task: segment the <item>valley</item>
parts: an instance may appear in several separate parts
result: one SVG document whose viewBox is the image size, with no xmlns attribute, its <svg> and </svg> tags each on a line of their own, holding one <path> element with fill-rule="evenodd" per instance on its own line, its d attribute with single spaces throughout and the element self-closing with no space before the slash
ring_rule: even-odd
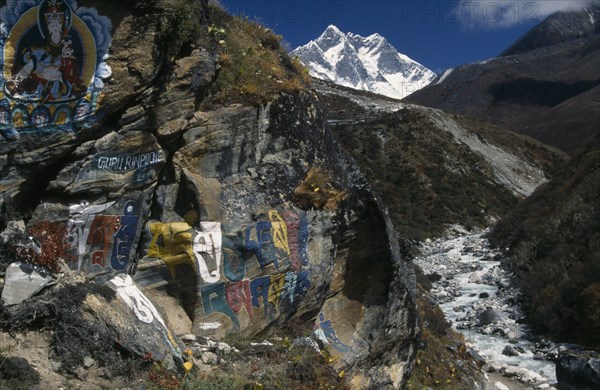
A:
<svg viewBox="0 0 600 390">
<path fill-rule="evenodd" d="M 600 388 L 600 23 L 598 2 L 546 2 L 537 25 L 510 27 L 520 35 L 491 58 L 445 68 L 427 67 L 403 54 L 401 44 L 439 64 L 466 57 L 443 40 L 470 35 L 469 51 L 502 41 L 494 30 L 460 31 L 446 19 L 430 25 L 404 15 L 400 26 L 389 11 L 406 3 L 387 2 L 383 13 L 377 1 L 361 8 L 339 3 L 340 9 L 360 17 L 336 15 L 337 20 L 265 25 L 231 11 L 230 0 L 85 0 L 12 0 L 0 2 L 0 372 L 0 387 L 10 389 L 56 388 L 158 390 L 314 390 L 455 390 L 594 390 Z M 283 36 L 277 31 L 292 26 L 294 34 Z"/>
</svg>

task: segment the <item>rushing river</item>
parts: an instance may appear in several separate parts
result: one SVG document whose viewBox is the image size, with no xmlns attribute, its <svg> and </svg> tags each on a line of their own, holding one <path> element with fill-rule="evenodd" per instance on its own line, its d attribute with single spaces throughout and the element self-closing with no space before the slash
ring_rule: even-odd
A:
<svg viewBox="0 0 600 390">
<path fill-rule="evenodd" d="M 510 285 L 510 275 L 501 268 L 498 253 L 489 249 L 489 244 L 483 233 L 473 234 L 459 229 L 460 233 L 449 239 L 426 242 L 421 249 L 422 253 L 415 261 L 428 275 L 434 274 L 440 279 L 434 283 L 431 292 L 455 330 L 463 333 L 465 340 L 473 344 L 475 349 L 487 362 L 526 369 L 533 373 L 541 375 L 550 384 L 556 383 L 555 367 L 553 362 L 542 358 L 530 330 L 518 321 L 522 316 L 517 304 L 518 294 Z M 517 352 L 518 356 L 509 356 L 503 352 L 507 346 L 513 351 Z"/>
</svg>

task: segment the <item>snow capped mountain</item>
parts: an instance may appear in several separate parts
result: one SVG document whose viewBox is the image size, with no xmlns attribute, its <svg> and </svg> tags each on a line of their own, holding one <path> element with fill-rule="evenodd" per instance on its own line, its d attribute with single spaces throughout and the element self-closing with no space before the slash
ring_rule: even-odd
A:
<svg viewBox="0 0 600 390">
<path fill-rule="evenodd" d="M 351 33 L 345 34 L 331 24 L 319 38 L 299 47 L 292 51 L 292 55 L 297 55 L 308 68 L 312 76 L 321 79 L 352 88 L 368 91 L 396 98 L 403 98 L 430 83 L 437 76 L 432 71 L 399 52 L 381 35 L 375 34 L 365 37 Z"/>
</svg>

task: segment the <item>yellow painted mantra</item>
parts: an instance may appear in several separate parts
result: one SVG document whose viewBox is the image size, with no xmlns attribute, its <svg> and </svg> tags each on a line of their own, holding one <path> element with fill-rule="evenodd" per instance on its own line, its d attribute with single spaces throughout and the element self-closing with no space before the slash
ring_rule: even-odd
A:
<svg viewBox="0 0 600 390">
<path fill-rule="evenodd" d="M 168 223 L 154 222 L 150 224 L 150 230 L 152 237 L 147 256 L 161 259 L 165 262 L 173 278 L 176 277 L 175 273 L 176 266 L 182 264 L 187 263 L 196 269 L 195 258 L 192 245 L 193 241 L 192 227 L 185 222 L 176 222 Z M 160 245 L 159 238 L 162 238 Z"/>
<path fill-rule="evenodd" d="M 286 227 L 285 221 L 276 210 L 270 210 L 268 214 L 271 223 L 271 227 L 274 246 L 286 252 L 288 256 L 291 256 L 288 240 L 287 225 Z"/>
<path fill-rule="evenodd" d="M 196 270 L 196 257 L 193 250 L 193 244 L 194 240 L 192 227 L 187 222 L 174 222 L 168 223 L 154 222 L 150 224 L 150 231 L 152 238 L 148 250 L 147 257 L 162 259 L 166 264 L 173 278 L 175 278 L 176 269 L 177 265 L 188 263 Z M 276 210 L 270 210 L 268 214 L 271 225 L 271 232 L 274 246 L 291 256 L 291 252 L 289 248 L 287 226 L 284 220 Z M 278 298 L 274 295 L 268 299 L 277 306 L 278 302 Z M 283 280 L 277 281 L 277 285 L 281 284 L 283 287 Z"/>
<path fill-rule="evenodd" d="M 285 284 L 285 274 L 279 274 L 275 275 L 270 275 L 270 282 L 268 296 L 268 302 L 272 304 L 275 308 L 279 309 L 279 304 L 281 297 Z"/>
</svg>

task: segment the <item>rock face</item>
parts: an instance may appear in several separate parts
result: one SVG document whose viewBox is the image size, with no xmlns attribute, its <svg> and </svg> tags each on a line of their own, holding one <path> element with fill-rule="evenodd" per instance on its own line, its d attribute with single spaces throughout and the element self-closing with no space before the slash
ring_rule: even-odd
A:
<svg viewBox="0 0 600 390">
<path fill-rule="evenodd" d="M 51 64 L 33 69 L 31 56 L 24 59 L 5 49 L 4 96 L 11 109 L 0 117 L 4 139 L 0 139 L 1 221 L 3 229 L 12 220 L 25 219 L 29 233 L 44 225 L 44 234 L 38 237 L 42 257 L 49 248 L 73 271 L 110 283 L 141 324 L 148 315 L 158 318 L 138 296 L 126 273 L 132 274 L 139 285 L 147 289 L 167 289 L 182 301 L 197 335 L 219 337 L 234 333 L 249 337 L 297 319 L 320 330 L 337 360 L 336 367 L 345 371 L 353 387 L 402 387 L 412 369 L 417 329 L 413 267 L 400 257 L 398 237 L 381 203 L 357 168 L 344 156 L 325 125 L 319 103 L 311 93 L 279 94 L 260 107 L 234 105 L 200 109 L 200 104 L 217 73 L 215 44 L 203 35 L 188 42 L 183 29 L 171 29 L 181 16 L 194 12 L 194 20 L 207 20 L 206 2 L 124 2 L 108 5 L 97 1 L 80 8 L 71 0 L 55 11 L 50 2 L 40 1 L 18 7 L 10 2 L 2 11 L 26 16 L 3 26 L 3 45 L 28 50 L 41 41 L 54 62 L 81 61 L 81 53 L 95 54 L 97 61 L 79 63 L 81 72 Z M 63 41 L 62 51 L 52 50 L 53 34 L 35 35 L 47 28 L 43 18 L 31 25 L 32 32 L 21 36 L 21 21 L 38 14 L 54 14 L 71 15 L 72 25 L 62 24 L 61 31 L 72 35 L 74 55 Z M 107 322 L 105 306 L 86 301 L 96 319 Z M 17 111 L 14 104 L 17 99 L 31 102 Z M 52 83 L 42 85 L 38 79 L 45 74 Z M 181 36 L 163 35 L 177 30 Z M 175 41 L 182 47 L 168 46 Z"/>
<path fill-rule="evenodd" d="M 11 305 L 18 304 L 40 291 L 45 287 L 55 282 L 53 278 L 47 274 L 42 274 L 30 264 L 24 264 L 17 262 L 12 264 L 6 269 L 5 282 L 5 287 L 2 291 L 2 299 L 5 305 Z"/>
</svg>

